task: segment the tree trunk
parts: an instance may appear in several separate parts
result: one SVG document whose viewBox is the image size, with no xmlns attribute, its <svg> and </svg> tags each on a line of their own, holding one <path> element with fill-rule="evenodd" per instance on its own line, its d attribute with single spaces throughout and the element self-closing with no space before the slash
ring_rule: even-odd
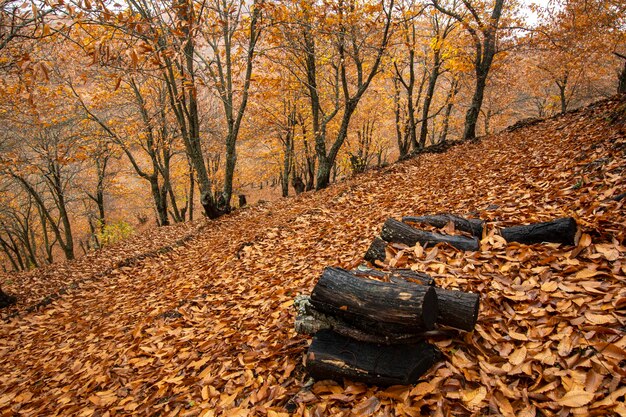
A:
<svg viewBox="0 0 626 417">
<path fill-rule="evenodd" d="M 621 57 L 625 60 L 624 61 L 621 71 L 619 74 L 618 83 L 618 94 L 626 94 L 626 57 Z"/>
<path fill-rule="evenodd" d="M 460 250 L 475 251 L 479 251 L 479 241 L 475 238 L 469 238 L 462 236 L 454 236 L 444 235 L 418 230 L 394 219 L 389 218 L 382 227 L 381 238 L 386 241 L 405 244 L 410 247 L 418 243 L 422 245 L 434 245 L 440 243 L 446 243 Z"/>
<path fill-rule="evenodd" d="M 151 187 L 151 191 L 155 205 L 155 209 L 157 214 L 157 222 L 159 226 L 165 226 L 169 225 L 169 221 L 167 209 L 167 205 L 166 201 L 163 201 L 163 196 L 161 193 L 161 188 L 159 185 L 157 176 L 153 175 L 148 178 Z"/>
<path fill-rule="evenodd" d="M 466 140 L 474 140 L 476 137 L 476 128 L 484 96 L 484 92 L 488 74 L 488 69 L 487 71 L 480 69 L 477 72 L 477 76 L 474 94 L 473 95 L 471 104 L 466 114 L 464 132 L 463 138 Z"/>
<path fill-rule="evenodd" d="M 571 217 L 561 218 L 552 221 L 514 226 L 502 229 L 501 234 L 507 242 L 517 242 L 525 244 L 531 244 L 547 242 L 559 243 L 569 245 L 577 245 L 580 234 L 576 221 Z"/>
<path fill-rule="evenodd" d="M 568 105 L 566 95 L 566 90 L 568 82 L 568 78 L 567 73 L 562 80 L 557 80 L 556 83 L 559 90 L 560 105 L 561 109 L 561 113 L 565 113 L 567 110 Z"/>
<path fill-rule="evenodd" d="M 232 133 L 227 139 L 226 144 L 226 157 L 224 181 L 223 196 L 225 205 L 223 208 L 219 207 L 223 212 L 228 212 L 230 211 L 233 186 L 233 182 L 237 158 L 236 147 L 236 137 L 232 137 Z"/>
<path fill-rule="evenodd" d="M 318 163 L 316 179 L 316 189 L 318 190 L 326 188 L 330 183 L 330 177 L 333 163 L 332 162 L 327 155 L 318 153 L 317 157 Z"/>
<path fill-rule="evenodd" d="M 413 344 L 388 346 L 370 343 L 358 342 L 328 330 L 322 330 L 315 335 L 307 353 L 305 365 L 308 373 L 316 380 L 332 379 L 341 382 L 346 378 L 353 381 L 382 386 L 414 384 L 438 361 L 443 357 L 437 348 L 425 342 Z"/>
<path fill-rule="evenodd" d="M 55 182 L 53 186 L 56 193 L 56 201 L 59 212 L 63 226 L 63 230 L 65 239 L 59 241 L 59 242 L 67 260 L 71 260 L 75 259 L 73 238 L 70 220 L 65 201 L 64 191 L 61 184 L 60 174 L 58 174 L 53 177 Z"/>
<path fill-rule="evenodd" d="M 409 289 L 391 284 L 369 279 L 361 279 L 356 277 L 348 271 L 338 268 L 325 268 L 311 295 L 311 303 L 318 311 L 338 317 L 356 327 L 374 334 L 419 333 L 433 328 L 438 313 L 436 295 L 431 286 L 419 286 Z"/>
<path fill-rule="evenodd" d="M 193 221 L 194 217 L 194 207 L 195 187 L 194 170 L 193 166 L 189 162 L 189 188 L 187 206 L 187 212 L 189 221 Z"/>
<path fill-rule="evenodd" d="M 396 79 L 394 79 L 394 113 L 395 117 L 396 137 L 399 153 L 398 160 L 404 160 L 408 155 L 410 147 L 410 141 L 406 140 L 406 129 L 402 130 L 401 113 L 400 95 L 399 86 L 399 81 Z"/>
<path fill-rule="evenodd" d="M 452 84 L 449 92 L 448 92 L 446 109 L 444 114 L 444 118 L 442 130 L 441 134 L 439 138 L 439 143 L 444 143 L 447 139 L 449 128 L 449 123 L 453 108 L 454 104 L 453 98 L 458 93 L 458 89 L 459 81 L 455 79 Z"/>
</svg>

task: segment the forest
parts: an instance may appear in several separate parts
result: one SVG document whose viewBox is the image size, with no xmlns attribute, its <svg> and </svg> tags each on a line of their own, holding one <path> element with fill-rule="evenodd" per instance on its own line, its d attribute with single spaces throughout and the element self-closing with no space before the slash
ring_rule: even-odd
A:
<svg viewBox="0 0 626 417">
<path fill-rule="evenodd" d="M 115 242 L 154 224 L 163 226 L 205 216 L 212 220 L 242 205 L 322 188 L 353 174 L 411 157 L 427 148 L 492 134 L 519 120 L 542 119 L 626 90 L 626 3 L 619 1 L 551 1 L 541 4 L 507 1 L 332 0 L 319 2 L 304 0 L 129 0 L 125 1 L 67 0 L 26 1 L 2 0 L 0 11 L 0 252 L 4 271 L 20 271 L 75 257 Z"/>
</svg>

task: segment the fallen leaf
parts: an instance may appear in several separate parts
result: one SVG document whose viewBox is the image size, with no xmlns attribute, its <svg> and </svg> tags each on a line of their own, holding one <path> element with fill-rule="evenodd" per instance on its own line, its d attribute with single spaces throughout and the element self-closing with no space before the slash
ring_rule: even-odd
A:
<svg viewBox="0 0 626 417">
<path fill-rule="evenodd" d="M 574 390 L 567 392 L 564 396 L 557 400 L 557 403 L 563 406 L 572 407 L 581 407 L 589 404 L 592 400 L 595 394 L 587 392 L 583 390 Z"/>
</svg>

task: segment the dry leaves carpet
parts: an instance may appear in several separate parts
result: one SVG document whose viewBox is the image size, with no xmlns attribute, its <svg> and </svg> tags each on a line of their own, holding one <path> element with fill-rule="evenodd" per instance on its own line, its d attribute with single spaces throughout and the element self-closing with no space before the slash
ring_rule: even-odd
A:
<svg viewBox="0 0 626 417">
<path fill-rule="evenodd" d="M 441 155 L 428 155 L 376 172 L 369 172 L 322 191 L 245 209 L 219 220 L 163 229 L 74 262 L 13 277 L 4 289 L 22 297 L 17 309 L 4 313 L 0 326 L 0 409 L 2 415 L 188 416 L 381 415 L 502 415 L 506 416 L 625 415 L 626 305 L 626 199 L 614 200 L 626 190 L 626 127 L 608 122 L 617 102 L 608 101 L 527 127 L 458 146 Z M 293 332 L 292 298 L 298 293 L 310 291 L 324 266 L 356 266 L 386 217 L 439 212 L 475 213 L 491 222 L 478 253 L 462 253 L 446 247 L 401 249 L 392 262 L 432 274 L 441 286 L 480 293 L 482 304 L 477 329 L 471 333 L 449 332 L 449 336 L 433 340 L 446 356 L 417 386 L 380 389 L 352 383 L 308 382 L 301 360 L 310 340 Z M 578 247 L 507 245 L 494 233 L 497 227 L 569 215 L 576 217 L 585 232 Z M 57 294 L 42 304 L 42 296 Z"/>
</svg>

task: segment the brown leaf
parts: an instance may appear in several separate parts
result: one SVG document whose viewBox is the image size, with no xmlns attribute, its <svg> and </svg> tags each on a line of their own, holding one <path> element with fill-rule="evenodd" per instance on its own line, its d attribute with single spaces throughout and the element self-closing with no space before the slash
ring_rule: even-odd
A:
<svg viewBox="0 0 626 417">
<path fill-rule="evenodd" d="M 593 400 L 594 394 L 580 389 L 578 389 L 567 392 L 564 396 L 557 400 L 558 404 L 569 407 L 580 407 L 584 406 L 588 404 Z"/>
</svg>

